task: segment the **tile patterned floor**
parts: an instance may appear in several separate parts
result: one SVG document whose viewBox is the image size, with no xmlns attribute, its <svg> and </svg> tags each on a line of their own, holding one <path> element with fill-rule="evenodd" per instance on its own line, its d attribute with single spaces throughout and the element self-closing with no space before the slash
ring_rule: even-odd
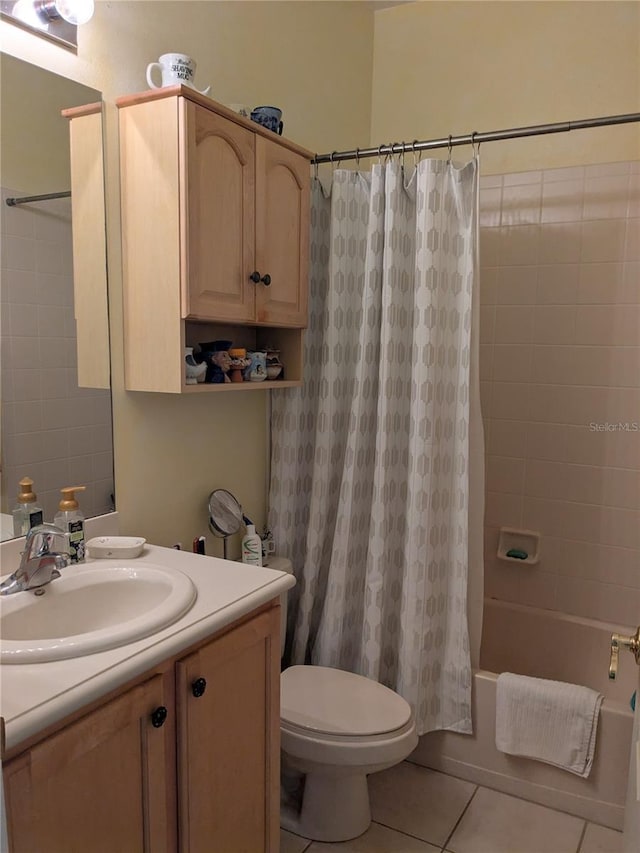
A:
<svg viewBox="0 0 640 853">
<path fill-rule="evenodd" d="M 621 853 L 621 833 L 564 813 L 495 791 L 406 762 L 371 777 L 369 782 L 373 823 L 365 834 L 352 841 L 334 844 L 313 842 L 282 830 L 280 853 L 432 853 L 560 853 Z"/>
</svg>

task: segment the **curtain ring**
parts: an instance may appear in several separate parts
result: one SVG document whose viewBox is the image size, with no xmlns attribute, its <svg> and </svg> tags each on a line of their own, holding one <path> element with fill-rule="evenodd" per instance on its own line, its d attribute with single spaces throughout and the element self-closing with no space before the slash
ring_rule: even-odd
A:
<svg viewBox="0 0 640 853">
<path fill-rule="evenodd" d="M 451 164 L 452 156 L 452 135 L 448 135 L 448 152 L 447 163 Z"/>
<path fill-rule="evenodd" d="M 405 158 L 406 144 L 403 140 L 402 142 L 401 163 L 402 170 L 404 171 L 405 167 Z"/>
<path fill-rule="evenodd" d="M 471 140 L 472 150 L 474 158 L 478 158 L 480 151 L 480 142 L 477 143 L 477 152 L 476 149 L 476 143 L 475 138 L 478 132 L 474 131 L 471 135 Z"/>
<path fill-rule="evenodd" d="M 378 147 L 378 165 L 382 165 L 382 149 L 384 146 L 384 144 L 380 144 Z"/>
<path fill-rule="evenodd" d="M 317 159 L 318 155 L 317 153 L 316 153 L 313 164 L 314 168 L 313 176 L 315 180 L 318 180 L 318 170 L 319 168 Z"/>
<path fill-rule="evenodd" d="M 414 167 L 417 167 L 417 164 L 421 158 L 422 154 L 422 152 L 420 152 L 420 158 L 418 159 L 416 155 L 416 145 L 418 144 L 418 140 L 416 139 L 415 138 L 411 146 L 412 148 L 414 163 Z"/>
<path fill-rule="evenodd" d="M 360 162 L 360 153 L 359 148 L 356 148 L 356 156 L 355 154 L 356 164 L 356 165 L 359 170 Z"/>
</svg>

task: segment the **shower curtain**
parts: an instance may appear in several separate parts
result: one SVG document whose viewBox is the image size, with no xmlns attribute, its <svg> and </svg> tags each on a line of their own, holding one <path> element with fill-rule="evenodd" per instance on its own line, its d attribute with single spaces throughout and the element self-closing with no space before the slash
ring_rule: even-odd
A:
<svg viewBox="0 0 640 853">
<path fill-rule="evenodd" d="M 440 729 L 471 732 L 471 665 L 468 624 L 468 573 L 482 580 L 483 453 L 477 369 L 477 159 L 460 168 L 448 161 L 421 160 L 408 181 L 399 162 L 373 166 L 372 172 L 334 170 L 329 198 L 315 179 L 312 191 L 310 326 L 305 339 L 305 378 L 303 388 L 275 391 L 272 396 L 272 444 L 269 522 L 280 551 L 291 557 L 298 582 L 291 599 L 287 652 L 290 662 L 340 667 L 372 678 L 399 692 L 413 706 L 419 733 Z M 478 623 L 481 594 L 473 618 Z"/>
</svg>

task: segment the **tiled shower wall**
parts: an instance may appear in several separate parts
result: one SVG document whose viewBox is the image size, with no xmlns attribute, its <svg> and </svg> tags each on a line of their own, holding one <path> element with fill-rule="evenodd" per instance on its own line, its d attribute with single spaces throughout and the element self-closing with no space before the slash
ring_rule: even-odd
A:
<svg viewBox="0 0 640 853">
<path fill-rule="evenodd" d="M 26 475 L 32 478 L 47 521 L 52 521 L 58 505 L 60 488 L 67 485 L 86 485 L 87 491 L 77 497 L 86 516 L 95 515 L 112 510 L 113 462 L 110 392 L 103 390 L 77 388 L 76 345 L 74 312 L 70 200 L 65 199 L 11 207 L 5 205 L 4 198 L 27 193 L 3 188 L 1 221 L 2 233 L 0 296 L 1 302 L 1 346 L 2 512 L 10 512 L 14 504 L 18 481 Z"/>
<path fill-rule="evenodd" d="M 630 626 L 637 626 L 640 605 L 640 162 L 631 162 L 485 177 L 481 182 L 481 398 L 486 431 L 487 461 L 485 532 L 485 593 L 490 597 Z M 538 531 L 541 536 L 541 560 L 536 566 L 502 561 L 496 557 L 498 530 L 502 526 Z"/>
</svg>

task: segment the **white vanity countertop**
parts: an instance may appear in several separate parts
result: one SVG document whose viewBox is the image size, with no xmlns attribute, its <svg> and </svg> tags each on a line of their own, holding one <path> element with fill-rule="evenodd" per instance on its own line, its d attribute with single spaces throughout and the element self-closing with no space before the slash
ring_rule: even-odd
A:
<svg viewBox="0 0 640 853">
<path fill-rule="evenodd" d="M 202 640 L 279 595 L 295 584 L 293 576 L 273 569 L 255 567 L 225 560 L 147 544 L 138 560 L 180 570 L 190 577 L 197 589 L 197 599 L 189 611 L 175 623 L 148 637 L 107 651 L 55 662 L 24 664 L 5 664 L 0 667 L 0 713 L 5 723 L 5 743 L 7 750 L 48 726 L 195 643 Z M 85 565 L 123 564 L 123 560 L 87 559 Z M 74 571 L 71 566 L 63 571 Z M 134 559 L 127 564 L 135 565 Z"/>
</svg>

